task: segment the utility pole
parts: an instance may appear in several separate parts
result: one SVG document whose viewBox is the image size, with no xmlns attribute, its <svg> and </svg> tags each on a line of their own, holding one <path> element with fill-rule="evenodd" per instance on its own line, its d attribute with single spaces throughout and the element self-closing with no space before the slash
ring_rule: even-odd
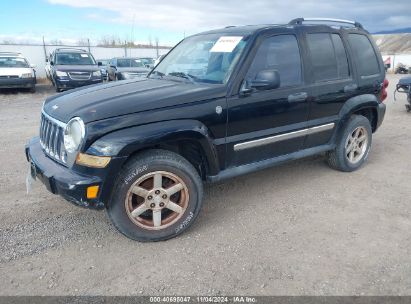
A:
<svg viewBox="0 0 411 304">
<path fill-rule="evenodd" d="M 46 63 L 48 60 L 47 53 L 45 43 L 44 36 L 42 37 L 43 43 L 43 47 L 45 59 Z"/>
<path fill-rule="evenodd" d="M 89 53 L 91 53 L 90 48 L 90 41 L 88 37 L 87 39 L 88 45 L 88 49 Z"/>
</svg>

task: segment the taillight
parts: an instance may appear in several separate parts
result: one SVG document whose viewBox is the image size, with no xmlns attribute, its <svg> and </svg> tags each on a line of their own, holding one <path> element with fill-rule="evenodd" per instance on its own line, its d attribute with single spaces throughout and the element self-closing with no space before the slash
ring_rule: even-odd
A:
<svg viewBox="0 0 411 304">
<path fill-rule="evenodd" d="M 386 99 L 388 95 L 387 90 L 386 90 L 389 84 L 389 81 L 386 79 L 385 78 L 382 84 L 382 87 L 380 95 L 380 99 L 382 103 L 385 99 Z"/>
</svg>

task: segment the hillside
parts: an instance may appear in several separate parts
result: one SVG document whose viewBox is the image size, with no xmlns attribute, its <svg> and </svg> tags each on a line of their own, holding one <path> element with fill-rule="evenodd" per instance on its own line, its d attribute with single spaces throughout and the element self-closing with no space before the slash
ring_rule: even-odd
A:
<svg viewBox="0 0 411 304">
<path fill-rule="evenodd" d="M 375 41 L 379 48 L 382 54 L 386 54 L 411 53 L 411 33 L 404 33 L 402 34 L 377 34 L 373 35 Z"/>
</svg>

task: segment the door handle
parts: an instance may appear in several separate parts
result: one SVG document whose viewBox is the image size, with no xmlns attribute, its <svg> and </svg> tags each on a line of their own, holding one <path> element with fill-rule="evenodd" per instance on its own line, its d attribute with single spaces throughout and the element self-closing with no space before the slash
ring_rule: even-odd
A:
<svg viewBox="0 0 411 304">
<path fill-rule="evenodd" d="M 357 84 L 348 84 L 350 85 L 346 85 L 344 88 L 344 92 L 346 93 L 348 92 L 352 92 L 358 89 L 358 88 Z"/>
<path fill-rule="evenodd" d="M 305 92 L 301 92 L 297 93 L 291 94 L 288 96 L 288 102 L 290 103 L 294 103 L 303 102 L 307 100 L 308 94 Z"/>
</svg>

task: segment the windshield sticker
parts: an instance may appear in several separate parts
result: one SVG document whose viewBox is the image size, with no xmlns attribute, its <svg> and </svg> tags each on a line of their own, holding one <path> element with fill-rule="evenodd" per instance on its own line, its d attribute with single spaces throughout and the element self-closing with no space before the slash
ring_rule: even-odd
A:
<svg viewBox="0 0 411 304">
<path fill-rule="evenodd" d="M 82 58 L 83 57 L 85 58 L 89 57 L 88 54 L 80 54 Z"/>
<path fill-rule="evenodd" d="M 15 58 L 15 61 L 21 62 L 25 62 L 25 60 L 21 58 Z"/>
<path fill-rule="evenodd" d="M 211 49 L 210 52 L 232 52 L 237 45 L 241 40 L 244 37 L 238 36 L 221 36 Z"/>
<path fill-rule="evenodd" d="M 137 62 L 135 63 L 141 63 L 142 61 L 137 59 L 133 61 Z"/>
</svg>

